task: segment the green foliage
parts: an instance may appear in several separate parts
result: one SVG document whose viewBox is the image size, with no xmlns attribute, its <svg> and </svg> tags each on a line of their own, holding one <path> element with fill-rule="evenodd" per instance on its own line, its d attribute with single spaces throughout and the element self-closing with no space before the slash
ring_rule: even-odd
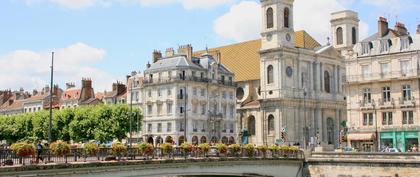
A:
<svg viewBox="0 0 420 177">
<path fill-rule="evenodd" d="M 162 151 L 165 155 L 168 154 L 172 154 L 173 152 L 173 145 L 170 143 L 165 143 L 161 145 Z"/>
<path fill-rule="evenodd" d="M 265 153 L 268 149 L 269 148 L 265 145 L 259 145 L 257 148 L 260 152 Z"/>
<path fill-rule="evenodd" d="M 58 156 L 64 156 L 69 154 L 70 153 L 70 149 L 71 149 L 69 144 L 66 142 L 59 140 L 51 144 L 51 149 L 52 153 Z"/>
<path fill-rule="evenodd" d="M 127 151 L 127 146 L 123 144 L 120 142 L 114 142 L 112 145 L 111 150 L 112 148 L 112 153 L 117 156 L 119 157 L 124 155 Z"/>
<path fill-rule="evenodd" d="M 241 149 L 241 146 L 238 144 L 232 144 L 229 146 L 231 151 L 233 154 L 237 154 Z"/>
<path fill-rule="evenodd" d="M 82 141 L 96 140 L 102 142 L 108 142 L 114 139 L 124 139 L 129 130 L 130 110 L 128 105 L 99 105 L 97 106 L 85 106 L 74 108 L 69 108 L 61 110 L 53 110 L 52 131 L 52 140 L 54 141 L 59 139 L 61 140 L 68 141 L 73 140 L 77 142 Z M 49 119 L 49 110 L 32 113 L 28 113 L 10 116 L 0 116 L 0 140 L 7 140 L 8 144 L 22 140 L 34 142 L 44 139 L 48 139 Z M 136 131 L 136 124 L 137 116 L 139 116 L 141 123 L 142 115 L 141 110 L 133 108 L 132 117 L 133 115 L 133 131 Z"/>
<path fill-rule="evenodd" d="M 185 153 L 191 152 L 193 149 L 193 145 L 189 143 L 182 143 L 180 147 L 180 150 Z"/>
<path fill-rule="evenodd" d="M 244 147 L 248 155 L 248 156 L 252 157 L 254 154 L 255 149 L 253 144 L 246 144 Z"/>
<path fill-rule="evenodd" d="M 274 153 L 275 152 L 277 152 L 279 148 L 277 147 L 279 146 L 272 144 L 274 145 L 270 145 L 268 148 L 268 150 L 269 150 Z"/>
</svg>

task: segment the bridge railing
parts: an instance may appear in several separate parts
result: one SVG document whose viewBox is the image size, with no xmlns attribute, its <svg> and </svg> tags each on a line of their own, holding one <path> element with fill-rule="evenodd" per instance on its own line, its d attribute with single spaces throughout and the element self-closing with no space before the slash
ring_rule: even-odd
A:
<svg viewBox="0 0 420 177">
<path fill-rule="evenodd" d="M 172 152 L 166 154 L 163 149 L 155 146 L 152 153 L 148 155 L 140 152 L 138 148 L 127 148 L 127 152 L 120 157 L 117 156 L 113 153 L 111 148 L 99 148 L 99 151 L 94 155 L 85 154 L 83 148 L 72 148 L 69 154 L 62 156 L 56 156 L 48 149 L 44 149 L 39 159 L 37 154 L 32 156 L 24 157 L 19 157 L 9 149 L 0 149 L 0 166 L 7 165 L 19 165 L 43 163 L 62 163 L 85 162 L 115 161 L 119 160 L 124 161 L 139 160 L 143 160 L 147 161 L 152 160 L 162 160 L 185 159 L 226 158 L 224 159 L 239 158 L 251 158 L 281 159 L 300 160 L 304 159 L 304 153 L 301 151 L 288 152 L 278 151 L 269 151 L 263 152 L 256 150 L 252 153 L 247 152 L 244 148 L 235 153 L 229 147 L 226 153 L 219 153 L 216 147 L 210 147 L 210 150 L 206 153 L 200 152 L 196 147 L 190 152 L 182 152 L 179 147 L 174 147 Z"/>
</svg>

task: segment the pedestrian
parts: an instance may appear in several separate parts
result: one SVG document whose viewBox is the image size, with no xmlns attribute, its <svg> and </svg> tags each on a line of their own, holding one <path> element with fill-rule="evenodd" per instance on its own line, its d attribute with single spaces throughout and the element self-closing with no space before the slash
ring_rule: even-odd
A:
<svg viewBox="0 0 420 177">
<path fill-rule="evenodd" d="M 412 148 L 412 152 L 418 152 L 417 145 L 415 143 Z"/>
<path fill-rule="evenodd" d="M 38 140 L 37 149 L 37 160 L 36 160 L 38 164 L 40 159 L 42 162 L 44 160 L 42 156 L 40 155 L 42 155 L 43 147 L 40 140 L 39 142 Z"/>
</svg>

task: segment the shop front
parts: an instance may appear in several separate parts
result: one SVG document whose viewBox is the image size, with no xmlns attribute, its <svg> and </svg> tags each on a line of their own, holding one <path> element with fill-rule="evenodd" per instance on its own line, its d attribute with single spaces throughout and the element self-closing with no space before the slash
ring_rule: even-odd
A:
<svg viewBox="0 0 420 177">
<path fill-rule="evenodd" d="M 375 150 L 375 134 L 373 133 L 349 133 L 347 137 L 348 145 L 356 149 L 361 152 L 374 152 Z"/>
<path fill-rule="evenodd" d="M 386 147 L 399 149 L 402 152 L 407 152 L 411 150 L 411 149 L 415 144 L 418 148 L 418 132 L 416 131 L 403 131 L 399 132 L 381 132 L 380 135 L 380 139 L 381 149 L 385 149 Z"/>
</svg>

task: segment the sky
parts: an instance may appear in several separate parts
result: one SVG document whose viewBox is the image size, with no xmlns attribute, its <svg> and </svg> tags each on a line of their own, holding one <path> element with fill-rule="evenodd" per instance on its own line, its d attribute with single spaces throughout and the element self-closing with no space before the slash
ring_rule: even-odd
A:
<svg viewBox="0 0 420 177">
<path fill-rule="evenodd" d="M 54 82 L 64 88 L 66 82 L 72 82 L 79 86 L 82 78 L 91 78 L 96 91 L 110 90 L 113 82 L 120 81 L 125 81 L 125 76 L 133 71 L 143 71 L 146 65 L 151 59 L 151 55 L 154 49 L 163 51 L 171 47 L 177 49 L 179 45 L 192 44 L 195 50 L 203 50 L 207 46 L 211 48 L 260 38 L 261 19 L 260 0 L 255 0 L 0 0 L 0 90 L 7 89 L 15 90 L 21 88 L 29 91 L 42 88 L 49 83 L 50 72 L 51 52 L 55 52 L 54 71 Z M 326 44 L 330 33 L 330 13 L 347 9 L 359 12 L 360 24 L 359 30 L 361 39 L 377 32 L 377 20 L 379 16 L 387 17 L 392 27 L 397 20 L 405 23 L 411 33 L 415 33 L 416 28 L 420 21 L 420 0 L 295 0 L 294 7 L 294 16 L 295 30 L 305 30 L 322 44 Z"/>
</svg>

